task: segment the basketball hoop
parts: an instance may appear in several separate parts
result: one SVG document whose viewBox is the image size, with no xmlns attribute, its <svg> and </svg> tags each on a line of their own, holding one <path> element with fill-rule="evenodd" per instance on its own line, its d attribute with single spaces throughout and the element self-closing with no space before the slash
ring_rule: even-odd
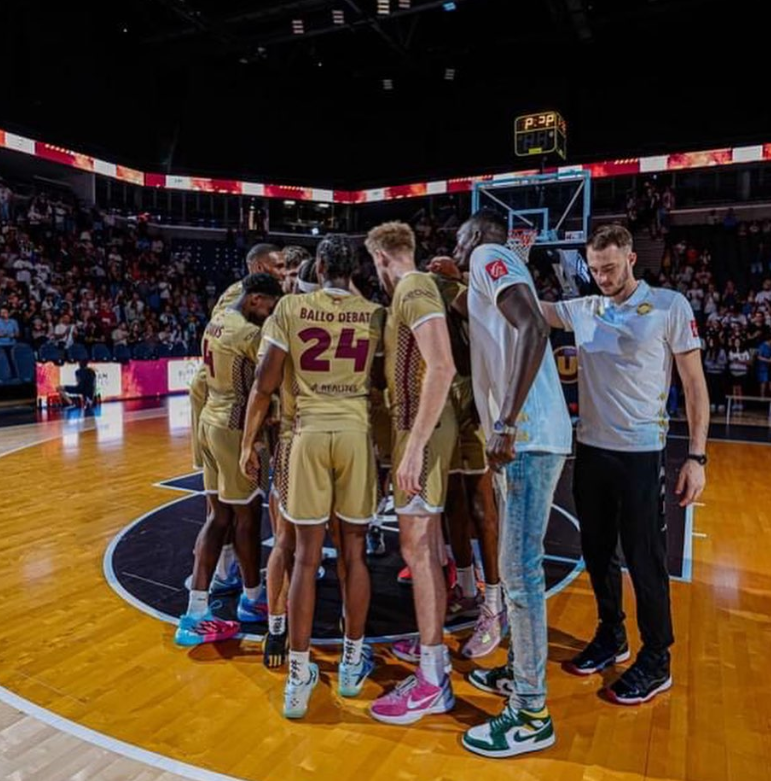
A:
<svg viewBox="0 0 771 781">
<path fill-rule="evenodd" d="M 532 228 L 512 228 L 509 233 L 509 237 L 507 243 L 507 247 L 515 253 L 523 262 L 527 263 L 530 251 L 538 236 L 539 230 Z"/>
</svg>

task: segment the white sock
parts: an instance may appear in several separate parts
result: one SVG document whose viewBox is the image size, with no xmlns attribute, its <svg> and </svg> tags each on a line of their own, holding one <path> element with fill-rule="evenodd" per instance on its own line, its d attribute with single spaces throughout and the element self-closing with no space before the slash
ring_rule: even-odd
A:
<svg viewBox="0 0 771 781">
<path fill-rule="evenodd" d="M 269 614 L 268 621 L 268 630 L 271 635 L 282 635 L 286 630 L 286 614 L 279 614 L 277 615 Z"/>
<path fill-rule="evenodd" d="M 430 646 L 421 645 L 421 649 L 420 668 L 423 675 L 428 682 L 436 686 L 440 686 L 444 678 L 445 674 L 444 670 L 445 664 L 445 644 Z"/>
<path fill-rule="evenodd" d="M 500 583 L 494 585 L 485 583 L 485 605 L 491 614 L 496 615 L 503 610 L 502 588 Z"/>
<path fill-rule="evenodd" d="M 243 591 L 244 595 L 252 602 L 256 601 L 260 592 L 260 587 L 249 588 L 244 586 Z"/>
<path fill-rule="evenodd" d="M 363 645 L 363 637 L 357 640 L 353 640 L 347 637 L 344 638 L 343 655 L 343 663 L 349 665 L 355 665 L 360 663 Z"/>
<path fill-rule="evenodd" d="M 224 580 L 228 578 L 231 565 L 235 558 L 234 546 L 231 543 L 223 546 L 222 550 L 217 563 L 216 570 L 216 574 L 219 578 Z"/>
<path fill-rule="evenodd" d="M 473 564 L 472 566 L 457 569 L 458 583 L 460 586 L 462 594 L 465 597 L 472 598 L 476 596 L 477 588 Z"/>
<path fill-rule="evenodd" d="M 189 600 L 187 614 L 195 618 L 201 618 L 208 612 L 209 598 L 208 591 L 190 590 L 189 595 Z"/>
<path fill-rule="evenodd" d="M 310 661 L 310 651 L 300 652 L 289 650 L 289 677 L 290 683 L 297 684 L 305 683 L 310 677 L 310 671 L 309 667 Z"/>
</svg>

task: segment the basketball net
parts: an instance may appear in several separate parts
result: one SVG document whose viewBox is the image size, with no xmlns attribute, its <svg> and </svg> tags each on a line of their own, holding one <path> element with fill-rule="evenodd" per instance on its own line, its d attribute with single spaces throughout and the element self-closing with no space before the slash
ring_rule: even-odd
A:
<svg viewBox="0 0 771 781">
<path fill-rule="evenodd" d="M 533 228 L 512 228 L 509 233 L 509 237 L 506 246 L 515 253 L 522 262 L 527 263 L 529 258 L 530 251 L 538 236 L 538 230 Z"/>
</svg>

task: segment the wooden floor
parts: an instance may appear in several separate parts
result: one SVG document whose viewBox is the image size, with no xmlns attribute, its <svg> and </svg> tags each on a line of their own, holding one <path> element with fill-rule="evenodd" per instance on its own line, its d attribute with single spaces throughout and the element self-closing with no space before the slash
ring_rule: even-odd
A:
<svg viewBox="0 0 771 781">
<path fill-rule="evenodd" d="M 82 427 L 66 425 L 15 432 L 0 430 L 0 496 L 0 687 L 0 779 L 35 780 L 222 778 L 216 774 L 260 781 L 300 781 L 306 779 L 397 781 L 503 779 L 564 781 L 616 779 L 685 779 L 703 781 L 768 781 L 771 777 L 771 469 L 771 449 L 761 445 L 710 443 L 709 488 L 695 518 L 693 581 L 672 583 L 677 641 L 674 651 L 674 689 L 647 706 L 623 709 L 598 699 L 599 677 L 580 679 L 563 674 L 558 664 L 576 650 L 594 627 L 594 605 L 585 573 L 550 601 L 549 701 L 559 739 L 555 747 L 538 755 L 496 762 L 473 757 L 459 746 L 461 730 L 500 708 L 501 701 L 471 688 L 462 678 L 472 664 L 455 658 L 456 711 L 404 729 L 377 724 L 366 716 L 367 704 L 406 669 L 382 648 L 380 668 L 359 699 L 342 701 L 330 685 L 336 659 L 328 652 L 318 654 L 323 677 L 304 722 L 288 722 L 280 717 L 283 677 L 264 670 L 257 644 L 234 643 L 183 651 L 172 645 L 172 627 L 138 611 L 111 591 L 102 574 L 103 555 L 112 538 L 132 520 L 169 500 L 168 492 L 152 484 L 190 470 L 189 440 L 178 422 L 153 417 Z M 499 650 L 484 666 L 502 663 L 505 652 Z M 16 451 L 26 441 L 38 443 Z"/>
</svg>

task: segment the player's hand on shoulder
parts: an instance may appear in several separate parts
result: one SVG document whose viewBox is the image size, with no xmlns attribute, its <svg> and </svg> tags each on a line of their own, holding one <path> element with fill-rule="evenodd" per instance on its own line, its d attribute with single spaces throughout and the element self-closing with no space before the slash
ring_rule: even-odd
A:
<svg viewBox="0 0 771 781">
<path fill-rule="evenodd" d="M 455 279 L 460 280 L 462 276 L 461 272 L 454 260 L 447 256 L 439 256 L 432 259 L 429 264 L 428 269 L 431 273 L 435 273 Z"/>
</svg>

